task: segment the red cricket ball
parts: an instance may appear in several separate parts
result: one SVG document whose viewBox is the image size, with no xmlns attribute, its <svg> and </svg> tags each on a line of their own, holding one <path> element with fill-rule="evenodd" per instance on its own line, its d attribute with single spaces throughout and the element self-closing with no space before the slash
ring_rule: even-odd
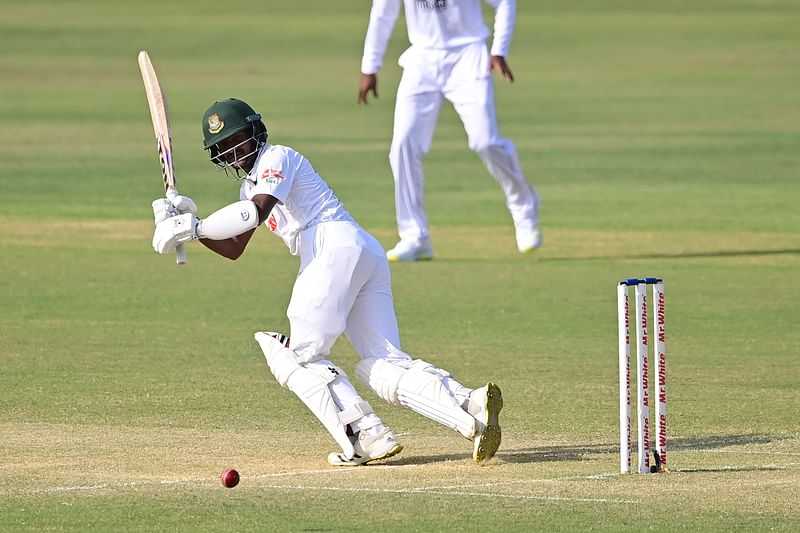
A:
<svg viewBox="0 0 800 533">
<path fill-rule="evenodd" d="M 228 488 L 233 488 L 239 483 L 240 479 L 239 473 L 234 469 L 230 468 L 223 471 L 220 477 L 221 484 Z"/>
</svg>

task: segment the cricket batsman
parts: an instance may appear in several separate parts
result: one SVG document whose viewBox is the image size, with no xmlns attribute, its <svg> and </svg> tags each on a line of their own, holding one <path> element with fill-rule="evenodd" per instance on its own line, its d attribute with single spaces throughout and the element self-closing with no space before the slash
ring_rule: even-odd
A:
<svg viewBox="0 0 800 533">
<path fill-rule="evenodd" d="M 264 224 L 284 241 L 291 253 L 301 259 L 287 312 L 291 330 L 290 338 L 274 332 L 256 332 L 255 337 L 277 382 L 297 395 L 331 435 L 342 451 L 328 454 L 328 462 L 335 466 L 354 466 L 393 456 L 403 450 L 396 437 L 355 389 L 344 371 L 328 358 L 336 339 L 344 332 L 361 359 L 354 374 L 380 398 L 393 405 L 408 408 L 454 430 L 473 443 L 473 460 L 481 464 L 494 456 L 502 440 L 498 417 L 503 404 L 500 388 L 492 382 L 475 390 L 462 385 L 448 372 L 402 352 L 393 302 L 389 264 L 380 243 L 357 223 L 309 161 L 292 148 L 268 143 L 268 132 L 260 114 L 243 101 L 231 98 L 213 103 L 202 118 L 204 145 L 212 162 L 240 182 L 239 199 L 202 219 L 197 217 L 197 205 L 186 195 L 152 202 L 156 225 L 152 246 L 161 255 L 174 252 L 178 244 L 198 241 L 215 253 L 234 260 L 241 256 L 256 229 Z"/>
</svg>

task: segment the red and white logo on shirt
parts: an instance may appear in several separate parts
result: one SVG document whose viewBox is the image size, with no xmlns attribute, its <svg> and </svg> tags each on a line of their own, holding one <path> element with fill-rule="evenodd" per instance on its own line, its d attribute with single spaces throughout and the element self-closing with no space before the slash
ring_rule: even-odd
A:
<svg viewBox="0 0 800 533">
<path fill-rule="evenodd" d="M 272 184 L 278 184 L 286 178 L 281 174 L 281 171 L 279 169 L 267 168 L 262 173 L 259 178 L 265 180 L 265 183 Z"/>
</svg>

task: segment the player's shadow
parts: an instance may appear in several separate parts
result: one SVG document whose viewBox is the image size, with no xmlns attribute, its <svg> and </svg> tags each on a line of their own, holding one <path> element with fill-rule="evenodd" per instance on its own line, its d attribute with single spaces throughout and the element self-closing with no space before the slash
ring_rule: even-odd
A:
<svg viewBox="0 0 800 533">
<path fill-rule="evenodd" d="M 506 462 L 513 463 L 527 463 L 589 460 L 593 455 L 612 454 L 619 454 L 619 444 L 587 444 L 583 445 L 553 446 L 548 447 L 508 450 L 500 449 L 496 456 Z M 791 438 L 787 436 L 773 435 L 751 435 L 731 435 L 678 438 L 670 439 L 668 445 L 670 450 L 685 451 L 723 448 L 733 446 L 753 445 L 766 444 Z"/>
<path fill-rule="evenodd" d="M 592 456 L 611 454 L 615 455 L 619 453 L 619 444 L 598 443 L 594 444 L 554 446 L 508 449 L 501 448 L 494 457 L 506 463 L 523 463 L 572 462 L 592 459 Z M 788 436 L 774 435 L 727 435 L 669 439 L 669 450 L 683 451 L 716 449 L 735 446 L 766 444 L 792 438 Z M 414 465 L 444 462 L 471 462 L 471 456 L 464 454 L 437 454 L 421 456 L 400 456 L 385 463 L 395 465 Z M 730 469 L 715 469 L 687 469 L 679 470 L 684 472 L 721 471 Z M 750 469 L 764 469 L 754 467 Z"/>
<path fill-rule="evenodd" d="M 584 261 L 601 260 L 605 261 L 612 260 L 634 260 L 638 259 L 653 260 L 685 259 L 694 258 L 716 258 L 739 257 L 780 255 L 800 255 L 800 249 L 780 249 L 776 250 L 724 250 L 692 252 L 660 253 L 627 254 L 613 255 L 602 255 L 559 257 L 550 257 L 544 256 L 539 259 L 542 261 Z"/>
<path fill-rule="evenodd" d="M 374 463 L 381 464 L 401 466 L 408 466 L 449 462 L 472 462 L 471 455 L 464 453 L 458 454 L 446 454 L 424 455 L 402 455 L 389 459 L 384 463 Z M 404 450 L 403 454 L 407 453 Z"/>
<path fill-rule="evenodd" d="M 690 252 L 658 253 L 618 254 L 559 256 L 549 256 L 544 252 L 536 255 L 536 260 L 544 262 L 603 261 L 628 260 L 676 260 L 696 258 L 725 258 L 794 255 L 800 255 L 800 249 L 777 249 L 775 250 L 725 250 Z M 505 262 L 509 258 L 505 256 L 478 257 L 474 256 L 448 256 L 438 255 L 435 262 L 439 263 L 451 262 L 456 263 L 480 263 Z"/>
</svg>

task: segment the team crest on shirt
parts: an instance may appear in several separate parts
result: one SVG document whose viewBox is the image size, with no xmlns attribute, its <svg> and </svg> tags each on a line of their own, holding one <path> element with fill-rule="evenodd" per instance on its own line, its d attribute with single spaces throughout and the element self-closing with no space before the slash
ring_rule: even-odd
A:
<svg viewBox="0 0 800 533">
<path fill-rule="evenodd" d="M 269 184 L 278 184 L 286 178 L 281 174 L 279 169 L 268 168 L 263 171 L 259 178 L 264 180 L 264 183 Z"/>
<path fill-rule="evenodd" d="M 208 131 L 212 134 L 216 134 L 220 132 L 224 127 L 224 121 L 221 120 L 217 113 L 208 116 Z"/>
</svg>

